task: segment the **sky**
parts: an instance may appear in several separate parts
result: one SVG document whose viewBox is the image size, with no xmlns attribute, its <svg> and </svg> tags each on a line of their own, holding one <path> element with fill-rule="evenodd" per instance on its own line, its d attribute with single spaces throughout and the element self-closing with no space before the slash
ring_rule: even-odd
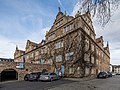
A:
<svg viewBox="0 0 120 90">
<path fill-rule="evenodd" d="M 50 31 L 49 30 L 53 24 L 54 21 L 58 11 L 58 7 L 61 7 L 61 10 L 64 12 L 66 9 L 67 15 L 71 15 L 74 16 L 78 10 L 79 8 L 79 0 L 0 0 L 0 58 L 14 58 L 14 53 L 16 46 L 17 45 L 19 49 L 24 50 L 25 50 L 26 41 L 29 39 L 30 40 L 37 43 L 40 43 L 42 39 L 46 39 L 45 38 L 46 31 Z M 99 26 L 95 20 L 93 20 L 94 28 L 96 33 L 96 37 L 104 36 L 104 42 L 106 45 L 107 41 L 109 41 L 110 49 L 111 64 L 120 64 L 119 53 L 120 55 L 120 21 L 119 14 L 120 16 L 120 11 L 119 9 L 115 11 L 110 22 L 106 25 L 104 29 Z"/>
</svg>

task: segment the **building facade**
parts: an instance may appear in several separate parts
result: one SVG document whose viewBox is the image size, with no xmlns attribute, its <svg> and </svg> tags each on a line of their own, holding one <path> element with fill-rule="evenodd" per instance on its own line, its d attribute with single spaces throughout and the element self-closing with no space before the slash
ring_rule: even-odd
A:
<svg viewBox="0 0 120 90">
<path fill-rule="evenodd" d="M 96 36 L 92 23 L 91 16 L 89 12 L 85 12 L 87 13 L 81 15 L 81 14 L 78 10 L 78 13 L 74 16 L 76 17 L 71 16 L 67 16 L 66 13 L 61 12 L 60 8 L 59 11 L 53 24 L 53 25 L 50 30 L 46 32 L 45 40 L 43 40 L 38 44 L 35 43 L 28 40 L 26 46 L 25 51 L 19 50 L 17 46 L 14 55 L 14 61 L 17 62 L 23 62 L 27 63 L 40 64 L 44 65 L 45 64 L 49 64 L 53 66 L 51 67 L 53 72 L 60 72 L 66 76 L 69 77 L 82 77 L 94 75 L 101 71 L 109 71 L 110 57 L 109 47 L 108 43 L 105 48 L 104 46 L 104 43 L 102 35 L 100 38 L 96 38 Z"/>
<path fill-rule="evenodd" d="M 112 72 L 120 75 L 120 65 L 112 65 Z"/>
</svg>

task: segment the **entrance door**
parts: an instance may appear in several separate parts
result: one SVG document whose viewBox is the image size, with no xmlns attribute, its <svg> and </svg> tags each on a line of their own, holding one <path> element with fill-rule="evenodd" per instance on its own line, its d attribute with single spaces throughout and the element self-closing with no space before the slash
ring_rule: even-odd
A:
<svg viewBox="0 0 120 90">
<path fill-rule="evenodd" d="M 65 68 L 64 65 L 61 65 L 61 73 L 63 76 L 65 72 Z"/>
</svg>

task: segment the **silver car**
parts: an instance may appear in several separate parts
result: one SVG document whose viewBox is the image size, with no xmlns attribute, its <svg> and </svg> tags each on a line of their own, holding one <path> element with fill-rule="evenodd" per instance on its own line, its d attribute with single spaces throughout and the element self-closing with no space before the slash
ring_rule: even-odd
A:
<svg viewBox="0 0 120 90">
<path fill-rule="evenodd" d="M 59 79 L 59 75 L 55 74 L 57 73 L 52 73 L 44 72 L 46 73 L 42 73 L 40 76 L 39 80 L 42 81 L 49 81 L 58 80 Z"/>
</svg>

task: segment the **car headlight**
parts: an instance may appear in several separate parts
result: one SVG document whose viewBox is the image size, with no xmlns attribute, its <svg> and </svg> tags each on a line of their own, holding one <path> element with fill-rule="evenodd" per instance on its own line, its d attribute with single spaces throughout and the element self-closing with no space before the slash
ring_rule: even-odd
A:
<svg viewBox="0 0 120 90">
<path fill-rule="evenodd" d="M 45 79 L 49 79 L 49 77 L 45 77 Z"/>
</svg>

